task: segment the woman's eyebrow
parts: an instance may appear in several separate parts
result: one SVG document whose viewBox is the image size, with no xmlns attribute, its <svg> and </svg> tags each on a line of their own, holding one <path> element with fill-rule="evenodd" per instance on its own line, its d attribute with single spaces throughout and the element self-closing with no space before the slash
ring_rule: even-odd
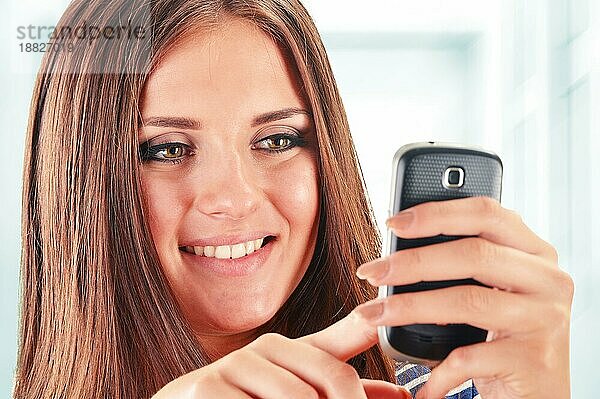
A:
<svg viewBox="0 0 600 399">
<path fill-rule="evenodd" d="M 202 130 L 202 121 L 193 118 L 183 117 L 175 117 L 161 116 L 159 117 L 151 117 L 143 120 L 143 126 L 166 127 L 182 129 L 198 130 Z M 311 115 L 306 109 L 292 107 L 260 114 L 254 117 L 251 126 L 256 127 L 271 122 L 291 117 L 298 114 Z"/>
<path fill-rule="evenodd" d="M 290 107 L 292 108 L 287 108 L 262 114 L 255 117 L 252 123 L 252 127 L 256 127 L 264 124 L 282 119 L 288 118 L 298 114 L 302 114 L 310 116 L 310 112 L 304 109 L 300 108 Z"/>
<path fill-rule="evenodd" d="M 202 123 L 198 120 L 192 118 L 182 117 L 173 117 L 162 116 L 158 117 L 152 117 L 148 118 L 143 121 L 143 126 L 166 127 L 182 129 L 200 130 L 202 127 Z"/>
</svg>

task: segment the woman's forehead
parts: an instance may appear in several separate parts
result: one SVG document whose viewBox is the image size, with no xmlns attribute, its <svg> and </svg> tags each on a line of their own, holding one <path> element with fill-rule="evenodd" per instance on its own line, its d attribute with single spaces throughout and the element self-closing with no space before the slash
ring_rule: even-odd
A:
<svg viewBox="0 0 600 399">
<path fill-rule="evenodd" d="M 144 89 L 142 100 L 142 114 L 151 113 L 158 109 L 171 108 L 182 111 L 181 107 L 197 110 L 227 107 L 239 107 L 254 102 L 254 108 L 264 108 L 269 109 L 279 105 L 293 106 L 306 105 L 299 93 L 299 77 L 293 62 L 280 47 L 267 35 L 249 21 L 241 20 L 229 20 L 210 30 L 198 29 L 188 34 L 165 54 L 161 62 L 148 79 Z"/>
</svg>

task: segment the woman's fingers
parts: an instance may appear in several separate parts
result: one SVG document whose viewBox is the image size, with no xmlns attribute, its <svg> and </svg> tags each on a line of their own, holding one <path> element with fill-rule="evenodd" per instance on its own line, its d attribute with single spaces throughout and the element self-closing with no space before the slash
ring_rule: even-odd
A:
<svg viewBox="0 0 600 399">
<path fill-rule="evenodd" d="M 517 380 L 524 365 L 520 363 L 528 357 L 523 354 L 531 350 L 527 344 L 513 339 L 502 339 L 489 342 L 460 347 L 451 352 L 446 359 L 433 369 L 427 383 L 419 391 L 416 398 L 441 398 L 453 388 L 475 376 L 481 379 L 506 380 L 513 380 L 513 387 L 519 387 L 520 392 L 515 392 L 513 388 L 509 391 L 502 391 L 506 387 L 500 387 L 501 391 L 495 393 L 493 397 L 503 398 L 512 397 L 535 397 L 534 386 L 525 382 L 521 384 Z M 535 363 L 527 366 L 536 368 Z"/>
<path fill-rule="evenodd" d="M 277 399 L 289 396 L 291 391 L 297 397 L 318 399 L 319 395 L 318 391 L 309 384 L 291 372 L 284 368 L 278 366 L 253 351 L 244 351 L 232 355 L 228 360 L 231 364 L 231 367 L 225 367 L 221 374 L 227 385 L 233 385 L 238 387 L 248 394 L 263 399 Z"/>
<path fill-rule="evenodd" d="M 320 394 L 324 394 L 328 398 L 366 398 L 358 373 L 352 366 L 338 359 L 329 353 L 311 345 L 301 339 L 290 339 L 278 334 L 271 333 L 263 335 L 247 346 L 259 355 L 281 368 L 288 370 L 315 388 Z M 336 340 L 343 340 L 350 335 L 339 335 Z"/>
<path fill-rule="evenodd" d="M 498 201 L 488 197 L 471 197 L 461 199 L 423 203 L 401 212 L 390 218 L 388 225 L 400 238 L 417 238 L 435 236 L 440 234 L 451 235 L 479 236 L 496 243 L 518 249 L 531 254 L 542 256 L 553 263 L 557 262 L 557 252 L 551 245 L 534 234 L 523 222 L 518 214 L 502 207 Z"/>
<path fill-rule="evenodd" d="M 378 340 L 376 327 L 368 323 L 355 312 L 351 312 L 348 316 L 322 331 L 296 339 L 291 339 L 275 333 L 264 334 L 249 344 L 200 369 L 182 376 L 166 386 L 157 394 L 156 398 L 184 397 L 196 398 L 227 397 L 277 398 L 293 396 L 321 398 L 368 399 L 365 389 L 356 370 L 345 361 L 374 345 Z M 374 391 L 392 393 L 392 389 L 384 384 L 368 383 L 368 389 Z M 215 396 L 211 393 L 220 390 L 231 390 L 230 394 Z M 403 397 L 401 393 L 393 397 Z"/>
<path fill-rule="evenodd" d="M 187 399 L 206 398 L 256 399 L 255 397 L 245 392 L 234 384 L 224 383 L 220 374 L 214 370 L 208 372 L 203 368 L 188 373 L 170 382 L 154 395 L 150 399 L 166 399 L 183 398 Z"/>
<path fill-rule="evenodd" d="M 436 281 L 472 278 L 487 285 L 509 291 L 527 293 L 554 292 L 563 279 L 568 279 L 566 273 L 552 266 L 548 260 L 516 249 L 495 243 L 479 237 L 471 237 L 458 240 L 416 248 L 402 250 L 360 266 L 356 274 L 361 278 L 366 278 L 373 285 L 403 285 L 426 281 Z"/>
<path fill-rule="evenodd" d="M 425 291 L 392 295 L 386 298 L 374 300 L 358 306 L 355 310 L 371 323 L 375 325 L 398 326 L 414 324 L 440 324 L 463 323 L 484 329 L 502 333 L 509 327 L 512 333 L 519 333 L 537 329 L 548 321 L 534 316 L 543 310 L 547 314 L 546 305 L 533 298 L 525 301 L 516 294 L 474 285 L 468 285 Z"/>
<path fill-rule="evenodd" d="M 325 351 L 341 361 L 345 361 L 365 351 L 378 342 L 377 328 L 371 325 L 353 311 L 342 319 L 323 330 L 317 332 L 297 339 L 298 340 Z"/>
<path fill-rule="evenodd" d="M 457 200 L 423 203 L 400 213 L 389 219 L 389 226 L 397 236 L 408 239 L 443 235 L 468 237 L 433 245 L 403 250 L 361 266 L 356 273 L 374 285 L 405 285 L 425 281 L 439 281 L 472 278 L 494 288 L 466 285 L 426 291 L 398 294 L 362 304 L 354 310 L 375 325 L 401 326 L 412 324 L 444 324 L 465 323 L 491 331 L 494 337 L 492 341 L 457 348 L 434 370 L 420 397 L 441 397 L 454 387 L 471 378 L 475 380 L 482 397 L 568 397 L 568 353 L 570 311 L 574 288 L 570 276 L 558 268 L 556 251 L 527 227 L 516 213 L 502 208 L 497 201 L 487 198 L 468 198 Z"/>
<path fill-rule="evenodd" d="M 361 382 L 366 394 L 369 399 L 411 399 L 412 397 L 410 393 L 399 385 L 393 384 L 389 382 L 377 380 L 365 379 L 361 379 Z"/>
<path fill-rule="evenodd" d="M 256 399 L 257 397 L 248 394 L 241 389 L 233 385 L 225 384 L 215 384 L 205 389 L 203 388 L 194 391 L 194 395 L 196 395 L 191 398 L 219 398 L 242 399 Z M 170 399 L 175 398 L 181 398 L 181 395 L 175 395 L 173 396 L 166 396 L 164 397 Z"/>
</svg>

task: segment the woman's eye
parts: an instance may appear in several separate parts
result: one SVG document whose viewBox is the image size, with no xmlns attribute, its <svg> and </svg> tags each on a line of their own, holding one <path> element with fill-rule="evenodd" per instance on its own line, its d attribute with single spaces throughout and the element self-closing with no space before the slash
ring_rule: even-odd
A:
<svg viewBox="0 0 600 399">
<path fill-rule="evenodd" d="M 173 164 L 178 164 L 184 161 L 187 156 L 195 155 L 189 145 L 179 142 L 172 142 L 153 145 L 148 141 L 139 146 L 140 159 L 144 162 L 152 161 L 165 162 L 169 162 Z M 251 148 L 265 151 L 269 153 L 278 153 L 290 150 L 296 147 L 303 147 L 307 145 L 307 141 L 302 134 L 294 129 L 286 128 L 283 131 L 289 131 L 294 133 L 278 133 L 264 138 L 252 144 Z"/>
<path fill-rule="evenodd" d="M 306 145 L 306 141 L 303 137 L 298 134 L 290 134 L 280 133 L 265 138 L 253 144 L 252 149 L 259 149 L 271 152 L 277 153 L 286 151 L 298 146 L 302 147 Z"/>
<path fill-rule="evenodd" d="M 148 142 L 147 142 L 140 145 L 140 156 L 143 161 L 149 161 L 170 162 L 174 164 L 181 163 L 185 157 L 191 153 L 189 146 L 185 144 L 176 142 L 172 143 L 167 143 L 150 146 Z"/>
</svg>

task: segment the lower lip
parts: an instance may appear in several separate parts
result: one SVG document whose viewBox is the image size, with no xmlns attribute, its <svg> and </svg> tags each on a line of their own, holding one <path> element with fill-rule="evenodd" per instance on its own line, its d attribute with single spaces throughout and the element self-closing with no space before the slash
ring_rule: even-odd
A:
<svg viewBox="0 0 600 399">
<path fill-rule="evenodd" d="M 276 240 L 272 240 L 264 246 L 250 254 L 240 258 L 234 259 L 220 259 L 213 257 L 208 257 L 196 255 L 180 250 L 182 254 L 183 259 L 191 263 L 196 267 L 205 269 L 215 274 L 227 277 L 233 277 L 250 275 L 262 267 L 265 263 L 271 253 L 274 244 Z"/>
</svg>

